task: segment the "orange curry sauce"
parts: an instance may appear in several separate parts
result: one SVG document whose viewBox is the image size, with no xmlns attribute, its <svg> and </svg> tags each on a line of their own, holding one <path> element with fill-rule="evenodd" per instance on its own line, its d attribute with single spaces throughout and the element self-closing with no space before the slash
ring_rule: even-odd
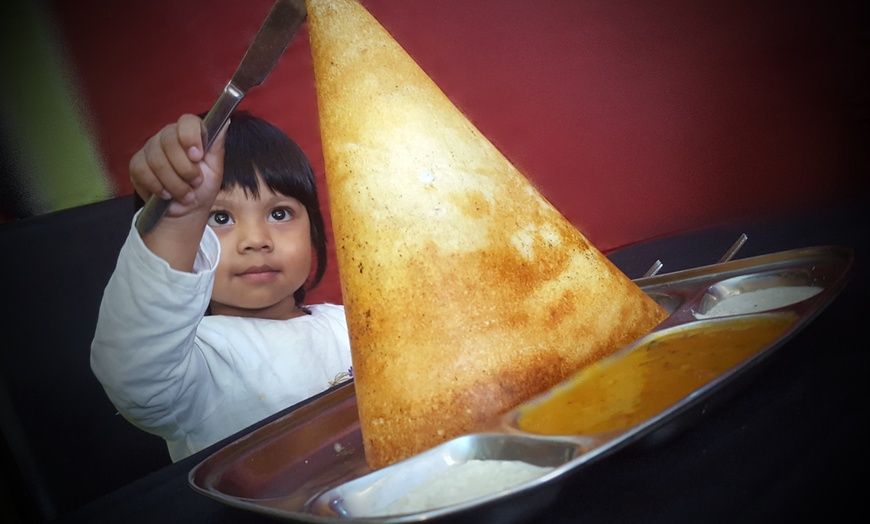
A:
<svg viewBox="0 0 870 524">
<path fill-rule="evenodd" d="M 518 424 L 520 429 L 531 433 L 551 435 L 590 434 L 630 427 L 654 416 L 776 340 L 798 319 L 796 315 L 763 315 L 704 322 L 651 335 L 625 355 L 601 361 L 586 368 L 544 397 L 519 409 Z"/>
</svg>

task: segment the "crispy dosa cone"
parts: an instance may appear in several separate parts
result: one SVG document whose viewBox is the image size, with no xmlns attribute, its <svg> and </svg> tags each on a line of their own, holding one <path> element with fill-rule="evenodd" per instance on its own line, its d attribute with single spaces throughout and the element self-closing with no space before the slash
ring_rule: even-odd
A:
<svg viewBox="0 0 870 524">
<path fill-rule="evenodd" d="M 668 315 L 587 241 L 469 121 L 373 17 L 354 0 L 308 0 L 308 16 L 328 190 L 342 290 L 349 328 L 360 420 L 367 459 L 372 468 L 380 468 L 491 422 L 494 418 L 649 331 Z"/>
</svg>

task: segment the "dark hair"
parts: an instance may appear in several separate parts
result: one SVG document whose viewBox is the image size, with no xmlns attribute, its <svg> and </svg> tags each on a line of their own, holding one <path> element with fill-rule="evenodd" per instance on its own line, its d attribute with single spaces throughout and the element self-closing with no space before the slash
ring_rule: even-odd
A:
<svg viewBox="0 0 870 524">
<path fill-rule="evenodd" d="M 273 191 L 297 199 L 306 209 L 309 216 L 311 241 L 316 253 L 316 270 L 312 278 L 293 293 L 296 304 L 301 305 L 304 301 L 306 293 L 319 284 L 325 272 L 327 264 L 326 233 L 318 197 L 314 172 L 306 156 L 299 146 L 282 131 L 270 123 L 245 111 L 237 111 L 232 114 L 225 143 L 224 171 L 221 188 L 225 190 L 239 187 L 255 198 L 259 198 L 258 171 L 266 186 Z"/>
</svg>

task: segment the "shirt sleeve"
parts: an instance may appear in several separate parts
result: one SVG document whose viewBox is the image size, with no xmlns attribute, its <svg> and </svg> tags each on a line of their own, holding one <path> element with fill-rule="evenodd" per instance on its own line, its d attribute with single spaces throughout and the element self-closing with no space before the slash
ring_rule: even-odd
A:
<svg viewBox="0 0 870 524">
<path fill-rule="evenodd" d="M 193 376 L 208 369 L 196 369 L 205 365 L 196 355 L 196 331 L 209 303 L 214 280 L 214 271 L 220 255 L 219 242 L 210 228 L 206 227 L 196 258 L 193 272 L 189 273 L 172 269 L 167 262 L 153 254 L 145 245 L 135 227 L 130 232 L 119 254 L 116 268 L 105 289 L 91 350 L 91 368 L 115 406 L 123 416 L 141 428 L 169 439 L 177 437 L 179 419 L 191 420 L 190 406 L 178 404 L 188 397 L 183 394 Z"/>
</svg>

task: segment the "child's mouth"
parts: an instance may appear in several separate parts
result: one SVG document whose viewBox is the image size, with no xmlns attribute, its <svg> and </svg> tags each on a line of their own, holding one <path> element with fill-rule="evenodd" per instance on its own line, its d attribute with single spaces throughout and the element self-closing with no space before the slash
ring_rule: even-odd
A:
<svg viewBox="0 0 870 524">
<path fill-rule="evenodd" d="M 277 276 L 280 272 L 277 270 L 268 266 L 262 265 L 264 266 L 253 266 L 246 269 L 238 275 L 246 280 L 261 281 L 270 280 Z"/>
</svg>

